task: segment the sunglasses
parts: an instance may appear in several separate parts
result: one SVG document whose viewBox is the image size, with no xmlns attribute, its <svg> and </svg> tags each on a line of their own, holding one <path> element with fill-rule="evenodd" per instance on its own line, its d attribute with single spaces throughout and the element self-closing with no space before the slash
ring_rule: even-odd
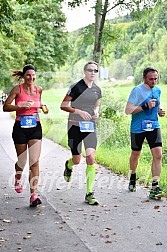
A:
<svg viewBox="0 0 167 252">
<path fill-rule="evenodd" d="M 94 72 L 94 73 L 98 73 L 98 70 L 96 69 L 87 69 L 85 70 L 91 73 Z"/>
</svg>

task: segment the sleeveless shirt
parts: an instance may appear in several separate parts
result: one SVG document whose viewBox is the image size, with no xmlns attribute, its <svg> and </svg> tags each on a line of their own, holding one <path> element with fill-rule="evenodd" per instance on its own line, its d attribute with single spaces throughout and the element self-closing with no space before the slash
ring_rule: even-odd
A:
<svg viewBox="0 0 167 252">
<path fill-rule="evenodd" d="M 22 115 L 23 116 L 34 115 L 38 114 L 38 110 L 41 106 L 41 99 L 38 87 L 36 86 L 35 85 L 36 93 L 35 95 L 29 95 L 25 93 L 23 86 L 23 84 L 21 84 L 19 85 L 20 89 L 20 94 L 15 100 L 15 105 L 17 105 L 22 102 L 26 102 L 31 100 L 35 102 L 34 103 L 29 109 L 21 108 L 19 108 L 16 112 L 16 118 L 18 115 L 18 117 Z M 17 118 L 16 119 L 17 121 Z"/>
</svg>

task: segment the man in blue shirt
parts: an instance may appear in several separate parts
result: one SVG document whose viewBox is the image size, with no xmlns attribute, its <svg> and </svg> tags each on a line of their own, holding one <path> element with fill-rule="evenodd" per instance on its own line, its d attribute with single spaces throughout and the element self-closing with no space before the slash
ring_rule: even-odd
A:
<svg viewBox="0 0 167 252">
<path fill-rule="evenodd" d="M 158 182 L 160 178 L 161 169 L 162 165 L 162 139 L 161 134 L 160 125 L 158 121 L 158 116 L 164 116 L 165 112 L 160 105 L 160 100 L 161 90 L 156 85 L 158 78 L 158 71 L 151 67 L 149 67 L 143 70 L 143 83 L 138 85 L 133 88 L 129 96 L 125 110 L 126 115 L 130 114 L 132 115 L 131 126 L 131 148 L 132 150 L 130 158 L 130 170 L 131 172 L 129 186 L 129 190 L 132 192 L 136 191 L 136 170 L 138 163 L 139 158 L 144 140 L 146 138 L 150 148 L 152 156 L 152 187 L 150 191 L 150 197 L 155 197 L 162 194 L 162 192 L 158 185 Z"/>
</svg>

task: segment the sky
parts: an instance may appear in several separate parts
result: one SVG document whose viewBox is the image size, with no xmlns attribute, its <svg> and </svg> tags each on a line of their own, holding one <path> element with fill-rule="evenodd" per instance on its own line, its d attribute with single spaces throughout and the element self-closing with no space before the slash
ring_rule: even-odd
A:
<svg viewBox="0 0 167 252">
<path fill-rule="evenodd" d="M 67 18 L 67 24 L 66 22 L 67 31 L 71 32 L 72 31 L 76 30 L 82 27 L 84 27 L 92 23 L 94 23 L 95 19 L 94 14 L 94 9 L 90 8 L 93 6 L 94 6 L 95 1 L 94 0 L 90 0 L 92 1 L 89 1 L 89 5 L 82 5 L 79 7 L 74 8 L 76 9 L 72 9 L 67 6 L 67 2 L 66 0 L 66 4 L 64 4 L 62 9 L 65 14 Z M 114 18 L 116 15 L 114 13 L 110 13 L 107 17 L 108 18 Z"/>
<path fill-rule="evenodd" d="M 76 7 L 75 9 L 72 9 L 67 6 L 67 4 L 66 4 L 64 5 L 63 6 L 63 11 L 65 14 L 67 19 L 66 26 L 68 31 L 70 32 L 78 29 L 82 27 L 84 27 L 94 22 L 94 10 L 91 9 L 90 5 L 88 6 L 81 5 L 80 7 Z"/>
</svg>

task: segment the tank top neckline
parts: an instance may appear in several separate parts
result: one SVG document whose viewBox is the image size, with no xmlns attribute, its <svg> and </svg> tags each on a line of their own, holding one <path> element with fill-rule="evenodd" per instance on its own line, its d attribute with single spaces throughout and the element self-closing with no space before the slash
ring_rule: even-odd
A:
<svg viewBox="0 0 167 252">
<path fill-rule="evenodd" d="M 37 87 L 35 84 L 34 87 L 36 91 L 37 92 L 33 94 L 29 94 L 25 91 L 24 86 L 23 84 L 25 83 L 21 83 L 20 86 L 21 87 L 23 92 L 24 92 L 25 95 L 30 96 L 36 96 L 38 92 Z"/>
</svg>

